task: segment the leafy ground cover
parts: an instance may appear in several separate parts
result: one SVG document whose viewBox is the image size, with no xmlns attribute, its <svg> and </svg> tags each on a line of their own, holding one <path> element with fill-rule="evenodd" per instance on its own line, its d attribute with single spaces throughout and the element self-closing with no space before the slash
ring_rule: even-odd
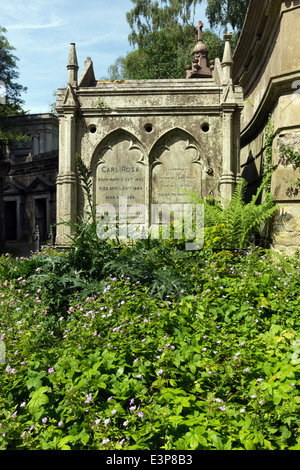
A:
<svg viewBox="0 0 300 470">
<path fill-rule="evenodd" d="M 16 259 L 7 255 L 0 258 L 0 340 L 5 348 L 5 364 L 0 364 L 0 449 L 153 449 L 205 450 L 300 449 L 300 406 L 299 261 L 291 258 L 278 259 L 270 252 L 257 249 L 240 252 L 229 251 L 188 253 L 167 241 L 148 246 L 146 242 L 120 250 L 99 246 L 97 251 L 44 252 L 25 259 Z"/>
</svg>

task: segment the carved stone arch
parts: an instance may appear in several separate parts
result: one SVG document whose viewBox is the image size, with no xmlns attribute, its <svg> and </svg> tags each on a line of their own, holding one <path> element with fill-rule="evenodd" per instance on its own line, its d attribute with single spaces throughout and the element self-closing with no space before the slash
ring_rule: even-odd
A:
<svg viewBox="0 0 300 470">
<path fill-rule="evenodd" d="M 91 169 L 92 173 L 95 170 L 99 163 L 101 163 L 105 153 L 113 148 L 118 142 L 123 141 L 127 141 L 129 144 L 128 150 L 140 150 L 141 154 L 139 161 L 139 163 L 145 164 L 145 151 L 144 147 L 140 141 L 130 132 L 122 128 L 118 128 L 107 135 L 98 143 L 92 157 L 91 164 Z"/>
<path fill-rule="evenodd" d="M 202 142 L 197 141 L 191 133 L 181 128 L 177 127 L 169 130 L 159 137 L 157 141 L 153 145 L 150 152 L 150 164 L 153 164 L 156 152 L 159 149 L 169 145 L 172 140 L 181 140 L 182 142 L 186 142 L 188 148 L 189 147 L 194 148 L 197 155 L 196 159 L 200 161 L 204 150 Z"/>
<path fill-rule="evenodd" d="M 195 192 L 201 195 L 201 187 L 204 151 L 202 144 L 197 141 L 189 132 L 179 128 L 175 128 L 167 132 L 159 138 L 153 146 L 151 150 L 149 158 L 150 164 L 150 186 L 151 202 L 158 204 L 167 202 L 170 203 L 184 203 L 190 201 L 190 196 L 184 190 Z"/>
<path fill-rule="evenodd" d="M 148 184 L 148 165 L 145 156 L 145 149 L 141 142 L 131 133 L 124 129 L 120 128 L 107 135 L 97 146 L 92 158 L 91 165 L 91 170 L 93 177 L 93 196 L 94 206 L 96 209 L 99 205 L 110 204 L 114 206 L 118 213 L 119 201 L 120 196 L 126 196 L 128 205 L 143 204 L 147 204 Z"/>
</svg>

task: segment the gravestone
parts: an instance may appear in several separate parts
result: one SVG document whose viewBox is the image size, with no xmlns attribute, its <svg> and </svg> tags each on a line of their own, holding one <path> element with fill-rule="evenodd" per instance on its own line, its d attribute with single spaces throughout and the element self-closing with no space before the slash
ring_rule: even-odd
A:
<svg viewBox="0 0 300 470">
<path fill-rule="evenodd" d="M 188 203 L 191 198 L 185 191 L 201 194 L 201 179 L 202 181 L 200 156 L 197 146 L 189 141 L 187 137 L 181 134 L 175 133 L 166 140 L 163 145 L 159 147 L 155 153 L 151 171 L 151 200 L 153 204 L 174 203 Z"/>
<path fill-rule="evenodd" d="M 187 68 L 186 78 L 173 80 L 96 80 L 92 60 L 87 58 L 83 72 L 78 79 L 78 65 L 75 44 L 71 43 L 68 64 L 68 86 L 58 90 L 56 108 L 59 118 L 60 138 L 59 171 L 57 179 L 57 222 L 76 221 L 77 215 L 85 213 L 87 202 L 76 176 L 76 156 L 78 152 L 92 175 L 92 194 L 94 208 L 101 218 L 105 207 L 117 218 L 125 219 L 124 204 L 127 204 L 126 218 L 130 220 L 140 213 L 140 223 L 151 224 L 152 207 L 163 204 L 184 205 L 190 201 L 189 192 L 196 193 L 203 198 L 210 196 L 229 200 L 240 176 L 239 157 L 240 116 L 243 105 L 243 95 L 240 87 L 232 85 L 231 72 L 233 63 L 230 45 L 230 35 L 225 35 L 225 48 L 222 64 L 218 58 L 210 65 L 207 59 L 208 51 L 202 39 L 203 23 L 198 24 L 198 41 L 193 52 L 193 66 Z M 57 244 L 65 244 L 73 234 L 73 225 L 57 226 Z"/>
<path fill-rule="evenodd" d="M 141 147 L 126 135 L 121 133 L 116 137 L 112 138 L 104 148 L 99 151 L 96 174 L 96 185 L 95 183 L 96 193 L 95 198 L 97 207 L 106 204 L 111 204 L 118 210 L 120 196 L 126 197 L 130 205 L 145 204 L 145 165 L 143 152 Z"/>
</svg>

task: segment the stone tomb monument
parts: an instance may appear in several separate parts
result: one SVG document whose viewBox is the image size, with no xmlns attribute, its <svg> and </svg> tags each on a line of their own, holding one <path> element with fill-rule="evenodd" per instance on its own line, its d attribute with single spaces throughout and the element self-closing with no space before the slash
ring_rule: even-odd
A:
<svg viewBox="0 0 300 470">
<path fill-rule="evenodd" d="M 93 183 L 92 191 L 94 208 L 101 211 L 104 205 L 115 207 L 117 217 L 124 216 L 120 212 L 120 202 L 132 207 L 127 214 L 128 218 L 135 216 L 135 207 L 143 206 L 147 209 L 143 216 L 151 223 L 151 206 L 162 204 L 185 204 L 190 201 L 183 189 L 196 192 L 203 197 L 212 196 L 229 200 L 240 175 L 239 155 L 240 115 L 243 105 L 243 97 L 241 88 L 232 84 L 231 74 L 233 63 L 230 42 L 231 34 L 225 34 L 225 48 L 222 62 L 218 59 L 209 65 L 207 58 L 208 51 L 202 40 L 202 23 L 198 24 L 198 41 L 194 49 L 192 66 L 187 68 L 187 79 L 165 80 L 96 80 L 92 60 L 87 57 L 82 75 L 78 78 L 78 66 L 75 44 L 71 43 L 68 65 L 68 83 L 66 88 L 58 90 L 56 108 L 58 113 L 60 134 L 59 153 L 59 172 L 57 180 L 57 222 L 75 221 L 77 216 L 86 210 L 86 202 L 76 176 L 76 153 L 80 155 L 86 166 L 91 170 Z M 69 226 L 58 225 L 57 230 L 57 244 L 67 244 L 73 229 Z"/>
</svg>

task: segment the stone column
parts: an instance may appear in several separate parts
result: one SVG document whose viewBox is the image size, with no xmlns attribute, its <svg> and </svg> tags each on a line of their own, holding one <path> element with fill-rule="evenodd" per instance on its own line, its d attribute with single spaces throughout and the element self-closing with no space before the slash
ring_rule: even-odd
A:
<svg viewBox="0 0 300 470">
<path fill-rule="evenodd" d="M 4 203 L 3 198 L 4 184 L 5 178 L 9 172 L 11 167 L 11 163 L 7 161 L 3 160 L 5 161 L 0 161 L 0 253 L 1 253 L 4 247 L 5 243 L 5 224 Z"/>
<path fill-rule="evenodd" d="M 220 181 L 221 189 L 221 195 L 224 205 L 230 201 L 235 187 L 236 178 L 235 177 L 234 146 L 234 136 L 235 134 L 234 129 L 235 121 L 234 117 L 237 110 L 237 106 L 232 79 L 232 73 L 233 61 L 230 41 L 232 37 L 232 33 L 225 33 L 224 38 L 225 42 L 224 53 L 222 61 L 222 76 L 223 94 L 221 106 L 223 113 L 223 165 L 222 176 Z"/>
<path fill-rule="evenodd" d="M 241 149 L 240 145 L 241 123 L 241 113 L 242 107 L 239 106 L 236 111 L 235 113 L 234 126 L 234 159 L 235 163 L 234 167 L 236 186 L 241 181 L 242 177 L 241 168 L 240 157 Z"/>
<path fill-rule="evenodd" d="M 230 201 L 234 190 L 235 184 L 234 164 L 233 159 L 234 119 L 235 107 L 223 104 L 223 167 L 222 174 L 220 182 L 221 186 L 221 197 L 226 205 L 226 201 Z"/>
<path fill-rule="evenodd" d="M 60 139 L 59 162 L 59 171 L 57 179 L 57 223 L 59 224 L 63 222 L 65 224 L 57 226 L 57 231 L 56 244 L 70 244 L 71 241 L 69 237 L 74 235 L 74 226 L 70 225 L 75 223 L 77 218 L 77 183 L 75 165 L 75 117 L 73 113 L 69 113 L 60 118 Z"/>
<path fill-rule="evenodd" d="M 75 232 L 74 224 L 77 220 L 77 189 L 76 166 L 76 116 L 77 104 L 76 91 L 78 84 L 77 80 L 78 66 L 75 43 L 71 43 L 67 67 L 68 73 L 68 84 L 66 89 L 63 103 L 61 108 L 57 109 L 59 118 L 59 171 L 57 179 L 57 223 L 62 225 L 57 226 L 56 244 L 60 245 L 71 244 L 71 238 Z"/>
</svg>

